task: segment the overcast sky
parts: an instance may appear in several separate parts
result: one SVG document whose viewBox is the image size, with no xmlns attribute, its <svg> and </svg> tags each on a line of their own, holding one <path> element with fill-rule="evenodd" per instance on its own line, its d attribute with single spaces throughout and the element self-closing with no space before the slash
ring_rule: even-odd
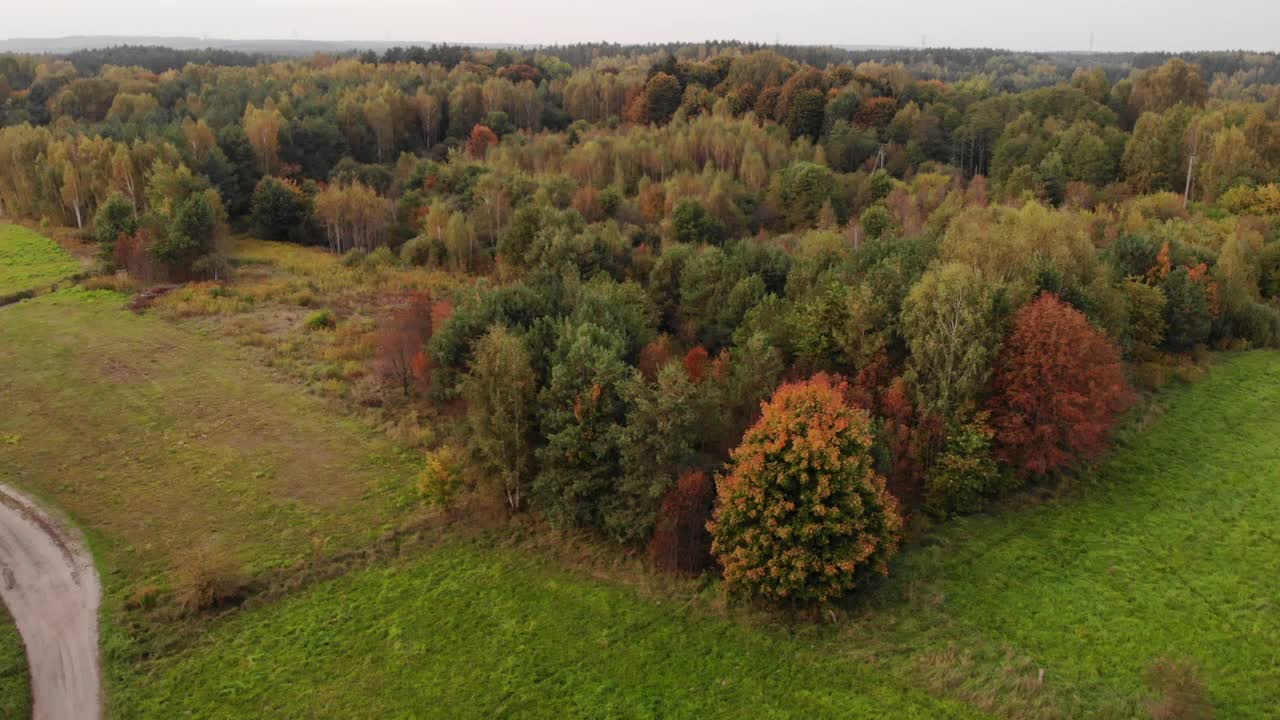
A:
<svg viewBox="0 0 1280 720">
<path fill-rule="evenodd" d="M 236 39 L 287 38 L 346 40 L 547 43 L 603 40 L 625 42 L 720 39 L 797 44 L 856 44 L 984 46 L 1018 49 L 1088 49 L 1091 35 L 1096 50 L 1280 49 L 1280 0 L 777 0 L 483 0 L 471 3 L 465 0 L 93 0 L 3 0 L 15 4 L 0 23 L 0 37 L 53 37 L 94 34 L 207 36 Z"/>
</svg>

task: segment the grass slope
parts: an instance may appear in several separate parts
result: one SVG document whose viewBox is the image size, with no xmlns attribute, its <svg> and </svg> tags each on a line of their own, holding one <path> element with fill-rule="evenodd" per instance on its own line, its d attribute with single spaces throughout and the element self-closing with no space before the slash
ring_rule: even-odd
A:
<svg viewBox="0 0 1280 720">
<path fill-rule="evenodd" d="M 951 523 L 900 559 L 893 579 L 856 600 L 844 625 L 802 628 L 793 636 L 643 600 L 632 593 L 556 569 L 517 551 L 447 547 L 413 563 L 357 573 L 279 604 L 230 620 L 185 654 L 160 661 L 146 685 L 133 688 L 123 706 L 136 716 L 477 717 L 943 717 L 977 711 L 932 699 L 911 686 L 945 694 L 1011 717 L 1144 717 L 1144 671 L 1161 654 L 1197 660 L 1223 718 L 1267 718 L 1280 703 L 1280 612 L 1280 548 L 1274 530 L 1280 520 L 1280 414 L 1280 353 L 1253 353 L 1232 357 L 1199 385 L 1171 391 L 1165 416 L 1122 449 L 1071 496 L 1023 510 Z"/>
<path fill-rule="evenodd" d="M 54 241 L 22 226 L 0 224 L 0 298 L 53 283 L 75 274 L 81 270 L 81 264 Z"/>
<path fill-rule="evenodd" d="M 982 716 L 972 709 L 899 685 L 870 666 L 833 662 L 825 647 L 797 640 L 779 631 L 763 631 L 682 609 L 674 600 L 660 605 L 603 583 L 587 581 L 516 551 L 460 546 L 438 549 L 417 562 L 357 573 L 307 592 L 301 597 L 230 621 L 188 655 L 160 662 L 147 682 L 131 689 L 120 708 L 129 717 L 487 718 L 492 717 L 586 718 L 733 717 L 804 718 L 827 717 L 961 718 Z"/>
<path fill-rule="evenodd" d="M 1256 352 L 1236 356 L 1214 368 L 1202 383 L 1170 392 L 1163 416 L 1098 469 L 1076 499 L 1056 501 L 1028 511 L 971 519 L 944 530 L 934 548 L 911 553 L 897 569 L 903 579 L 935 577 L 934 590 L 946 598 L 942 611 L 962 636 L 966 630 L 1012 645 L 1036 657 L 1051 677 L 1060 676 L 1092 706 L 1124 707 L 1122 699 L 1142 692 L 1143 670 L 1158 656 L 1189 657 L 1197 662 L 1223 718 L 1269 718 L 1280 705 L 1280 457 L 1280 353 Z"/>
</svg>

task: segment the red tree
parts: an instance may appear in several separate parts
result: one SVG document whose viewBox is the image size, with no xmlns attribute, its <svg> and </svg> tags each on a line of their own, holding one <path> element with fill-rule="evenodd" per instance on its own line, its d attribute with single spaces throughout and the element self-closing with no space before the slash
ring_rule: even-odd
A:
<svg viewBox="0 0 1280 720">
<path fill-rule="evenodd" d="M 996 432 L 997 455 L 1024 474 L 1046 474 L 1071 464 L 1074 460 L 1096 457 L 1106 446 L 1109 434 L 1118 416 L 1132 404 L 1134 395 L 1125 377 L 1119 351 L 1103 332 L 1092 326 L 1083 314 L 1046 292 L 1015 314 L 1015 326 L 996 365 L 990 406 L 992 425 Z"/>
<path fill-rule="evenodd" d="M 646 379 L 651 382 L 655 381 L 661 368 L 673 359 L 675 351 L 671 337 L 666 334 L 662 334 L 650 342 L 641 350 L 638 360 L 638 368 Z"/>
<path fill-rule="evenodd" d="M 433 329 L 443 323 L 443 318 L 438 324 L 436 318 L 441 315 L 446 320 L 448 303 L 434 303 L 428 294 L 419 292 L 410 295 L 405 305 L 393 312 L 384 322 L 379 337 L 378 371 L 386 382 L 400 385 L 405 395 L 409 395 L 415 384 L 424 387 L 430 382 L 430 370 L 425 348 L 432 335 Z"/>
<path fill-rule="evenodd" d="M 707 367 L 709 356 L 708 350 L 701 346 L 697 346 L 690 350 L 685 357 L 683 363 L 690 380 L 697 384 L 703 382 L 707 377 Z"/>
<path fill-rule="evenodd" d="M 476 158 L 482 159 L 490 146 L 497 144 L 498 138 L 496 134 L 491 129 L 484 125 L 476 124 L 473 128 L 467 140 L 466 145 L 469 154 Z"/>
<path fill-rule="evenodd" d="M 699 471 L 688 471 L 681 475 L 676 485 L 670 489 L 664 498 L 658 514 L 649 550 L 650 558 L 656 568 L 670 572 L 686 574 L 697 574 L 712 564 L 710 535 L 706 529 L 706 524 L 710 518 L 714 496 L 714 485 L 706 473 Z"/>
</svg>

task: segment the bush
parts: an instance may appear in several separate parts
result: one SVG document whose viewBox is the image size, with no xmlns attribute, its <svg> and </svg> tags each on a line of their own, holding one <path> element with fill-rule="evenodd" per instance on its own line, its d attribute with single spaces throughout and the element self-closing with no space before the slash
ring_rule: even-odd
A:
<svg viewBox="0 0 1280 720">
<path fill-rule="evenodd" d="M 448 511 L 454 506 L 458 495 L 464 487 L 463 470 L 460 453 L 450 446 L 445 446 L 427 454 L 423 469 L 419 477 L 418 486 L 423 498 L 429 506 Z"/>
<path fill-rule="evenodd" d="M 312 331 L 328 330 L 336 327 L 336 319 L 333 313 L 328 310 L 320 310 L 309 315 L 305 321 L 304 325 L 307 330 Z"/>
<path fill-rule="evenodd" d="M 421 235 L 410 239 L 401 247 L 400 260 L 404 265 L 422 267 L 439 267 L 443 266 L 447 251 L 443 244 L 426 236 Z"/>
<path fill-rule="evenodd" d="M 1162 658 L 1155 661 L 1147 671 L 1147 681 L 1154 695 L 1146 701 L 1152 720 L 1212 720 L 1216 714 L 1209 699 L 1207 689 L 1194 664 L 1189 661 Z"/>
<path fill-rule="evenodd" d="M 972 513 L 981 510 L 985 499 L 999 491 L 1002 479 L 999 468 L 992 457 L 991 449 L 994 433 L 988 425 L 986 413 L 979 413 L 975 418 L 952 429 L 948 435 L 945 450 L 930 469 L 925 480 L 925 506 L 931 513 L 941 516 Z"/>
<path fill-rule="evenodd" d="M 713 552 L 723 565 L 726 588 L 732 593 L 777 602 L 822 602 L 853 590 L 867 571 L 887 575 L 889 559 L 896 553 L 903 528 L 895 499 L 886 491 L 884 480 L 873 470 L 871 423 L 867 413 L 844 402 L 846 386 L 820 374 L 807 381 L 782 386 L 764 406 L 760 420 L 746 432 L 741 445 L 733 451 L 731 473 L 718 481 L 718 505 L 710 528 Z"/>
<path fill-rule="evenodd" d="M 243 598 L 246 587 L 238 567 L 229 556 L 211 547 L 206 546 L 193 552 L 183 559 L 176 573 L 175 598 L 180 608 L 185 612 L 191 614 L 210 611 L 230 606 Z"/>
<path fill-rule="evenodd" d="M 358 268 L 364 265 L 367 254 L 363 249 L 356 248 L 349 251 L 342 256 L 341 263 L 344 267 L 351 268 Z"/>
<path fill-rule="evenodd" d="M 663 499 L 657 518 L 649 549 L 650 560 L 657 570 L 680 574 L 696 575 L 712 564 L 711 537 L 706 528 L 711 513 L 714 497 L 714 486 L 707 474 L 700 471 L 690 471 L 681 475 L 675 486 L 671 488 Z"/>
</svg>

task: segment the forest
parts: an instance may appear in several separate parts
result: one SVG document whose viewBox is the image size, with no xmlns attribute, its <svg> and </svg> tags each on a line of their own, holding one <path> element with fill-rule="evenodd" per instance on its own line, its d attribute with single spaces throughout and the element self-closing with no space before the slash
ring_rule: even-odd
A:
<svg viewBox="0 0 1280 720">
<path fill-rule="evenodd" d="M 419 282 L 361 282 L 364 356 L 339 378 L 353 403 L 436 429 L 423 445 L 422 501 L 440 508 L 484 502 L 586 534 L 620 553 L 641 553 L 664 572 L 721 574 L 729 595 L 782 607 L 824 604 L 893 571 L 896 554 L 922 527 L 990 509 L 1002 499 L 1048 484 L 1105 456 L 1127 412 L 1169 381 L 1202 375 L 1211 352 L 1280 345 L 1280 64 L 1272 53 L 1078 55 L 966 50 L 865 51 L 712 43 L 688 46 L 579 45 L 527 50 L 442 46 L 296 59 L 136 47 L 0 60 L 0 217 L 65 228 L 97 247 L 98 272 L 135 288 L 184 286 L 187 299 L 226 300 L 252 264 L 231 252 L 237 237 L 320 247 L 342 258 L 334 267 L 357 278 L 418 273 Z M 320 308 L 306 320 L 309 331 L 342 333 L 351 309 Z"/>
</svg>

